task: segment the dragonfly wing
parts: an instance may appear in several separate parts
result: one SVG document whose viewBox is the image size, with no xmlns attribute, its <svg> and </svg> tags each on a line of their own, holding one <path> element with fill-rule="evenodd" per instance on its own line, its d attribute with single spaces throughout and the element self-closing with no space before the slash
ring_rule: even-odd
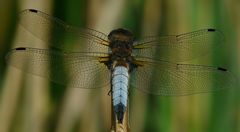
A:
<svg viewBox="0 0 240 132">
<path fill-rule="evenodd" d="M 215 91 L 228 88 L 232 88 L 235 84 L 235 80 L 233 76 L 230 72 L 223 68 L 200 65 L 182 64 L 172 63 L 165 61 L 155 61 L 150 59 L 142 58 L 140 62 L 143 65 L 138 67 L 131 73 L 130 84 L 134 87 L 144 92 L 156 95 L 187 95 L 191 94 L 208 92 Z"/>
<path fill-rule="evenodd" d="M 54 82 L 59 83 L 57 84 L 67 85 L 71 87 L 88 88 L 97 88 L 102 87 L 110 83 L 110 74 L 107 68 L 104 64 L 99 61 L 101 57 L 107 57 L 107 54 L 99 53 L 67 53 L 59 51 L 45 49 L 27 48 L 17 48 L 12 50 L 7 54 L 6 58 L 8 63 L 19 69 L 24 71 L 30 73 L 46 78 L 48 78 Z"/>
<path fill-rule="evenodd" d="M 79 28 L 71 26 L 65 23 L 61 20 L 57 18 L 51 16 L 47 14 L 37 10 L 32 9 L 28 9 L 23 11 L 19 14 L 20 20 L 19 22 L 21 26 L 22 26 L 36 37 L 50 44 L 51 47 L 57 48 L 66 51 L 72 51 L 76 50 L 82 52 L 106 52 L 107 54 L 108 48 L 108 43 L 107 35 L 98 31 L 91 29 L 84 28 L 84 29 Z M 64 42 L 72 42 L 71 47 L 69 43 L 68 46 L 65 46 Z M 73 46 L 79 46 L 80 44 L 80 48 L 77 49 Z M 50 34 L 46 36 L 46 32 Z"/>
<path fill-rule="evenodd" d="M 206 53 L 210 53 L 213 51 L 211 50 L 216 50 L 220 48 L 224 41 L 224 37 L 222 33 L 219 31 L 215 29 L 204 29 L 192 32 L 178 35 L 174 35 L 157 37 L 148 37 L 141 39 L 143 40 L 138 41 L 134 44 L 134 48 L 133 52 L 136 57 L 145 57 L 152 58 L 155 60 L 162 60 L 174 62 L 181 62 L 190 60 L 205 55 Z"/>
</svg>

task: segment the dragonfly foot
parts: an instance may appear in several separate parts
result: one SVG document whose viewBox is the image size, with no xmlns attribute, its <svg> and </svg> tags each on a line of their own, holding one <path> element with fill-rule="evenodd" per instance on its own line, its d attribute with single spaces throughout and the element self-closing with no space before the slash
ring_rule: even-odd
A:
<svg viewBox="0 0 240 132">
<path fill-rule="evenodd" d="M 110 96 L 112 92 L 112 90 L 109 90 L 108 95 Z"/>
</svg>

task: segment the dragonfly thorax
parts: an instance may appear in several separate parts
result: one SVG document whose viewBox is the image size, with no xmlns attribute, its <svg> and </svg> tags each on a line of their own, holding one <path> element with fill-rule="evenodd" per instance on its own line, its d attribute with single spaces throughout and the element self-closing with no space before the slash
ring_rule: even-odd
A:
<svg viewBox="0 0 240 132">
<path fill-rule="evenodd" d="M 134 38 L 133 35 L 130 31 L 121 28 L 113 30 L 109 33 L 108 38 L 110 42 L 109 46 L 112 52 L 111 59 L 113 61 L 119 60 L 122 61 L 128 60 L 128 59 L 131 55 L 132 51 Z"/>
</svg>

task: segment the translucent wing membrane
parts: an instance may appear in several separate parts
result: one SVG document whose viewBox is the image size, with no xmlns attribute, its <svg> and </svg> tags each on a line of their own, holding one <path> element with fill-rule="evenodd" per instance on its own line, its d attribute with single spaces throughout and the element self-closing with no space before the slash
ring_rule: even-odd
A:
<svg viewBox="0 0 240 132">
<path fill-rule="evenodd" d="M 17 48 L 10 51 L 6 57 L 8 63 L 24 71 L 47 78 L 48 78 L 54 82 L 72 87 L 87 88 L 99 88 L 110 83 L 110 74 L 107 68 L 104 64 L 99 62 L 99 58 L 108 56 L 107 54 L 99 53 L 67 53 L 59 51 L 43 49 L 27 48 Z"/>
<path fill-rule="evenodd" d="M 10 51 L 6 57 L 8 63 L 24 71 L 47 78 L 57 83 L 72 87 L 87 88 L 99 88 L 109 84 L 111 80 L 110 75 L 110 71 L 103 62 L 106 62 L 112 54 L 109 48 L 109 42 L 107 36 L 103 33 L 90 29 L 82 29 L 71 26 L 56 18 L 50 16 L 40 11 L 29 9 L 20 13 L 20 25 L 26 30 L 32 34 L 37 38 L 42 40 L 50 45 L 50 49 L 24 48 L 17 48 Z M 147 37 L 134 43 L 133 48 L 133 58 L 131 61 L 139 66 L 130 73 L 130 85 L 145 92 L 156 95 L 184 95 L 207 92 L 230 88 L 236 84 L 235 79 L 228 70 L 218 67 L 200 65 L 178 64 L 178 62 L 187 61 L 212 52 L 212 49 L 217 50 L 224 41 L 224 37 L 220 31 L 213 29 L 203 29 L 198 31 L 177 35 L 154 37 Z"/>
<path fill-rule="evenodd" d="M 147 37 L 140 40 L 135 43 L 133 52 L 136 57 L 146 57 L 151 58 L 155 60 L 164 60 L 174 62 L 181 62 L 191 60 L 206 54 L 207 53 L 211 53 L 213 49 L 216 50 L 220 48 L 221 47 L 220 45 L 224 42 L 224 38 L 223 34 L 219 31 L 215 29 L 204 29 L 192 32 L 178 35 L 165 36 L 155 37 Z"/>
<path fill-rule="evenodd" d="M 83 29 L 75 27 L 68 25 L 59 19 L 56 18 L 37 10 L 29 9 L 25 10 L 20 13 L 20 23 L 25 29 L 31 33 L 36 37 L 50 44 L 51 47 L 58 48 L 65 51 L 77 51 L 82 52 L 80 51 L 88 52 L 86 51 L 93 52 L 108 52 L 108 41 L 107 36 L 103 33 L 90 29 Z M 64 47 L 64 42 L 69 42 L 68 46 L 65 46 Z M 74 48 L 72 48 L 77 46 L 81 48 L 77 48 L 79 49 Z M 46 35 L 46 31 L 48 34 L 50 35 Z"/>
<path fill-rule="evenodd" d="M 230 72 L 223 68 L 200 65 L 178 64 L 165 61 L 157 61 L 149 59 L 143 58 L 141 60 L 144 65 L 139 67 L 134 70 L 130 77 L 131 81 L 130 80 L 131 85 L 140 90 L 151 94 L 158 95 L 187 95 L 197 93 L 201 93 L 215 91 L 219 90 L 224 89 L 232 88 L 236 82 L 234 78 Z"/>
</svg>

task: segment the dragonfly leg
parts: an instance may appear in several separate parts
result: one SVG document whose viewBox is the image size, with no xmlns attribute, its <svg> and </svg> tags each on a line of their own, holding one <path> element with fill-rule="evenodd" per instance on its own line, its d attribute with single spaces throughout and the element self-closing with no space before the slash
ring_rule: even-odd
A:
<svg viewBox="0 0 240 132">
<path fill-rule="evenodd" d="M 108 93 L 109 96 L 111 96 L 112 90 L 111 88 Z"/>
</svg>

